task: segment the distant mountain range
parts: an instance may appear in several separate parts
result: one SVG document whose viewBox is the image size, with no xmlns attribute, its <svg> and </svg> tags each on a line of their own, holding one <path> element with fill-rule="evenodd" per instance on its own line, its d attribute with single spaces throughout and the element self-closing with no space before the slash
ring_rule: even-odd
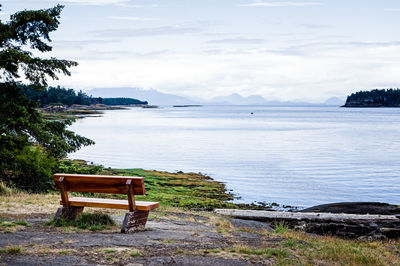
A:
<svg viewBox="0 0 400 266">
<path fill-rule="evenodd" d="M 338 106 L 342 106 L 346 101 L 343 97 L 343 99 L 341 99 L 337 97 L 332 97 L 328 99 L 323 103 L 326 105 Z"/>
<path fill-rule="evenodd" d="M 177 105 L 196 104 L 199 102 L 195 102 L 184 97 L 178 96 L 176 95 L 163 93 L 156 90 L 143 90 L 136 88 L 123 87 L 119 88 L 96 88 L 86 92 L 90 94 L 95 97 L 106 97 L 110 98 L 115 97 L 124 97 L 137 99 L 141 100 L 146 101 L 151 105 Z"/>
<path fill-rule="evenodd" d="M 216 105 L 258 105 L 281 106 L 299 106 L 322 105 L 340 106 L 344 104 L 345 100 L 337 97 L 333 97 L 320 104 L 314 104 L 306 102 L 288 101 L 283 102 L 281 101 L 268 101 L 260 95 L 251 95 L 247 97 L 244 97 L 236 93 L 226 96 L 219 96 L 207 101 L 203 100 L 190 99 L 185 97 L 160 92 L 156 90 L 143 90 L 136 88 L 123 87 L 119 88 L 96 88 L 86 92 L 95 97 L 122 97 L 133 98 L 149 102 L 152 105 L 189 105 L 193 104 Z"/>
</svg>

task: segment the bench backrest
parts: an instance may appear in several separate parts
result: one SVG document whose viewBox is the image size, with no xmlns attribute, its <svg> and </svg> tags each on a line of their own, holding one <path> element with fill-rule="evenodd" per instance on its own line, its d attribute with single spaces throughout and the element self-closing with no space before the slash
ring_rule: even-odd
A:
<svg viewBox="0 0 400 266">
<path fill-rule="evenodd" d="M 66 191 L 79 192 L 105 193 L 116 194 L 127 194 L 127 181 L 130 180 L 133 188 L 133 195 L 145 195 L 145 190 L 144 181 L 143 177 L 123 176 L 115 176 L 93 175 L 71 174 L 62 174 L 58 173 L 54 175 L 54 179 L 55 185 L 57 190 L 61 190 L 61 184 L 59 181 L 62 176 Z"/>
</svg>

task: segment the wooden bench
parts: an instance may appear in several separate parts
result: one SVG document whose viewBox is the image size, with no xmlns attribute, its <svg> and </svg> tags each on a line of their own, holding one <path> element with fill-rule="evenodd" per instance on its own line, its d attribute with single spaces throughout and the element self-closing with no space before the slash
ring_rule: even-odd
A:
<svg viewBox="0 0 400 266">
<path fill-rule="evenodd" d="M 64 206 L 57 210 L 56 219 L 61 218 L 74 219 L 83 211 L 84 207 L 110 208 L 117 209 L 123 209 L 130 210 L 126 213 L 121 232 L 133 231 L 144 228 L 147 221 L 149 211 L 159 207 L 159 202 L 135 201 L 135 195 L 145 195 L 144 179 L 142 177 L 122 176 L 89 175 L 75 174 L 66 174 L 58 173 L 54 175 L 55 188 L 61 192 L 61 199 L 60 204 Z M 68 197 L 68 191 L 73 192 L 88 192 L 97 193 L 120 194 L 127 194 L 128 200 L 107 199 L 99 198 L 77 197 Z"/>
</svg>

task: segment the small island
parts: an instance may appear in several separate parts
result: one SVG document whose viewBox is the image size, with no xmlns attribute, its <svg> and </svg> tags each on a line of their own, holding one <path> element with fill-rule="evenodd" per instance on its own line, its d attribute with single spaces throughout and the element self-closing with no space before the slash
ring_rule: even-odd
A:
<svg viewBox="0 0 400 266">
<path fill-rule="evenodd" d="M 394 89 L 376 89 L 369 91 L 361 91 L 354 93 L 347 97 L 346 103 L 341 107 L 400 107 L 400 89 Z"/>
</svg>

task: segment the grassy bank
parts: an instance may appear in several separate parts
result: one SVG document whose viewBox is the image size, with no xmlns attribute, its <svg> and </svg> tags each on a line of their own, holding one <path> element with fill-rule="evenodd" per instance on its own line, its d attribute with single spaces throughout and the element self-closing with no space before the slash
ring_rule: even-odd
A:
<svg viewBox="0 0 400 266">
<path fill-rule="evenodd" d="M 210 177 L 200 173 L 185 173 L 181 172 L 173 173 L 151 170 L 135 169 L 117 169 L 107 168 L 97 165 L 88 164 L 84 161 L 78 160 L 65 160 L 60 163 L 58 171 L 64 173 L 79 173 L 105 175 L 136 176 L 144 177 L 146 192 L 146 196 L 137 196 L 137 200 L 158 201 L 162 206 L 181 207 L 191 209 L 197 209 L 210 210 L 216 208 L 257 208 L 253 205 L 235 204 L 231 202 L 234 198 L 232 194 L 228 192 L 224 184 L 213 180 Z M 108 195 L 114 198 L 126 198 L 126 195 Z"/>
</svg>

